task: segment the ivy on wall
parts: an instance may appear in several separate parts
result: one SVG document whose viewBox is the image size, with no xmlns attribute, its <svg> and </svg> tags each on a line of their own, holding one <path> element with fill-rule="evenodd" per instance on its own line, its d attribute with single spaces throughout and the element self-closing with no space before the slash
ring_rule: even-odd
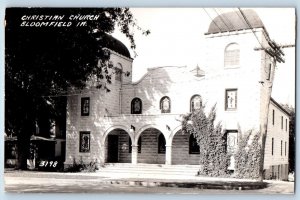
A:
<svg viewBox="0 0 300 200">
<path fill-rule="evenodd" d="M 199 158 L 201 167 L 199 171 L 199 175 L 211 176 L 212 177 L 224 177 L 228 175 L 228 168 L 230 161 L 230 155 L 226 153 L 226 135 L 223 133 L 221 124 L 219 123 L 215 126 L 214 124 L 216 116 L 216 106 L 213 106 L 210 112 L 207 117 L 204 111 L 203 105 L 201 108 L 183 116 L 182 126 L 182 130 L 183 134 L 193 134 L 196 139 L 198 144 L 200 147 L 200 153 Z"/>
<path fill-rule="evenodd" d="M 259 179 L 259 169 L 261 158 L 261 146 L 259 142 L 260 140 L 260 133 L 258 132 L 255 133 L 252 129 L 243 134 L 240 130 L 239 132 L 238 147 L 237 151 L 234 156 L 235 160 L 235 176 L 238 178 Z"/>
</svg>

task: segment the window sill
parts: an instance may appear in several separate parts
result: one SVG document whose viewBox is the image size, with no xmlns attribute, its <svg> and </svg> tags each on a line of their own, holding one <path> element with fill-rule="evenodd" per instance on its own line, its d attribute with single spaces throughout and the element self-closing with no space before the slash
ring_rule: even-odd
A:
<svg viewBox="0 0 300 200">
<path fill-rule="evenodd" d="M 239 111 L 236 109 L 227 109 L 224 111 L 228 112 L 232 112 L 233 113 Z"/>
<path fill-rule="evenodd" d="M 193 155 L 199 155 L 200 153 L 201 152 L 195 153 L 197 152 L 191 152 L 188 154 Z"/>
<path fill-rule="evenodd" d="M 234 65 L 232 66 L 224 66 L 225 71 L 227 69 L 235 69 L 240 68 L 240 65 L 235 65 L 237 66 Z"/>
</svg>

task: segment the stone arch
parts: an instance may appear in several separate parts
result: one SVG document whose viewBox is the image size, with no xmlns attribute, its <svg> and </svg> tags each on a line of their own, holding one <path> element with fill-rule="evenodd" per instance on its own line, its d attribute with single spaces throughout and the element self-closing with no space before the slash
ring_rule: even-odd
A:
<svg viewBox="0 0 300 200">
<path fill-rule="evenodd" d="M 127 127 L 123 125 L 114 125 L 107 129 L 106 130 L 104 133 L 102 139 L 103 137 L 103 141 L 102 141 L 103 143 L 106 139 L 108 134 L 112 131 L 116 129 L 121 129 L 127 132 L 131 139 L 131 141 L 134 141 L 134 137 L 130 132 L 128 128 L 129 127 Z"/>
<path fill-rule="evenodd" d="M 182 129 L 182 125 L 180 125 L 178 126 L 172 130 L 172 131 L 169 137 L 170 145 L 172 144 L 173 138 L 178 131 Z"/>
<path fill-rule="evenodd" d="M 146 130 L 151 128 L 159 130 L 164 136 L 166 140 L 166 144 L 169 139 L 168 135 L 164 132 L 166 131 L 162 131 L 163 129 L 163 127 L 155 124 L 149 124 L 147 125 L 146 125 L 140 128 L 136 133 L 135 138 L 135 143 L 133 144 L 137 145 L 137 144 L 138 139 L 142 133 Z"/>
<path fill-rule="evenodd" d="M 172 156 L 171 160 L 172 162 L 171 164 L 177 165 L 175 164 L 183 165 L 181 164 L 198 165 L 199 163 L 199 158 L 200 160 L 199 154 L 195 154 L 189 151 L 190 141 L 190 134 L 180 134 L 182 127 L 183 126 L 179 125 L 172 131 L 170 138 L 171 140 Z"/>
<path fill-rule="evenodd" d="M 138 154 L 137 161 L 139 163 L 160 164 L 165 164 L 166 160 L 166 146 L 167 148 L 166 142 L 168 138 L 166 135 L 167 133 L 163 131 L 163 127 L 153 124 L 149 124 L 151 125 L 146 125 L 140 128 L 136 133 L 135 142 L 136 146 L 138 141 L 141 137 L 141 150 Z M 162 143 L 159 143 L 163 137 L 164 141 L 165 148 L 162 148 Z"/>
<path fill-rule="evenodd" d="M 127 128 L 121 125 L 116 125 L 118 126 L 113 126 L 107 129 L 104 133 L 102 139 L 102 143 L 103 147 L 102 149 L 102 153 L 104 160 L 104 162 L 113 163 L 119 162 L 124 163 L 131 163 L 132 158 L 131 157 L 131 150 L 130 141 L 132 144 L 133 138 L 134 137 L 130 133 Z"/>
</svg>

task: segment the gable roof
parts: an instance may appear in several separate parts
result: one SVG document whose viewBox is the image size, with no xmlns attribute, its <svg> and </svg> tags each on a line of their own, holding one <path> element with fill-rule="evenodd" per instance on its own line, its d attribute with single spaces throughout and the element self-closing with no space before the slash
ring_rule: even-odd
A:
<svg viewBox="0 0 300 200">
<path fill-rule="evenodd" d="M 282 106 L 271 97 L 270 101 L 276 106 L 277 106 L 277 108 L 281 110 L 283 112 L 289 116 L 290 116 L 290 113 Z"/>
</svg>

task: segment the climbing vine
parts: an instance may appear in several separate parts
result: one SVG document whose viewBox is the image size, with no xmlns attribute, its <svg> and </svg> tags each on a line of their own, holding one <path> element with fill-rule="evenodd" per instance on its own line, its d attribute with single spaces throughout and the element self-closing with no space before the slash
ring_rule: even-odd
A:
<svg viewBox="0 0 300 200">
<path fill-rule="evenodd" d="M 235 177 L 240 178 L 259 179 L 259 169 L 261 158 L 261 146 L 259 142 L 260 140 L 260 133 L 254 133 L 252 129 L 243 134 L 240 130 L 239 132 L 238 149 L 234 156 L 235 160 Z"/>
<path fill-rule="evenodd" d="M 200 148 L 200 163 L 201 167 L 199 171 L 199 175 L 211 176 L 212 177 L 227 176 L 228 172 L 228 168 L 230 160 L 230 156 L 226 152 L 226 135 L 223 133 L 221 124 L 219 122 L 215 127 L 214 123 L 216 118 L 216 106 L 213 106 L 210 112 L 207 117 L 204 111 L 204 107 L 203 107 L 188 114 L 183 116 L 182 126 L 182 130 L 183 134 L 193 134 L 196 139 L 198 144 Z"/>
</svg>

